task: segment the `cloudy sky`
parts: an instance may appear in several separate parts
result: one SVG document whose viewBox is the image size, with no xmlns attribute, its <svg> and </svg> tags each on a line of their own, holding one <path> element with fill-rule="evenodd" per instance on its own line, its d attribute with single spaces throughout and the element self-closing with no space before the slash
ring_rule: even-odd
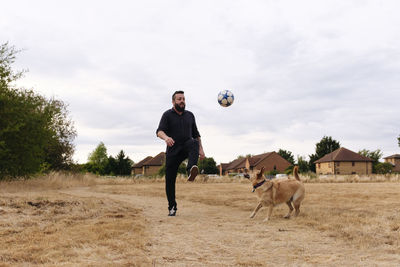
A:
<svg viewBox="0 0 400 267">
<path fill-rule="evenodd" d="M 101 141 L 105 143 L 109 155 L 115 156 L 121 149 L 136 162 L 149 155 L 154 156 L 165 149 L 165 143 L 156 137 L 155 132 L 162 113 L 171 107 L 171 95 L 176 90 L 185 90 L 187 109 L 195 114 L 206 155 L 215 159 L 217 163 L 231 161 L 239 155 L 256 154 L 284 149 L 305 157 L 315 152 L 315 144 L 325 136 L 330 136 L 352 151 L 381 149 L 384 157 L 400 152 L 397 142 L 400 130 L 400 0 L 275 1 L 190 0 L 130 1 L 70 1 L 13 0 L 2 3 L 0 21 L 0 43 L 7 42 L 21 51 L 13 68 L 29 70 L 16 86 L 30 88 L 43 95 L 60 99 L 66 102 L 77 132 L 75 159 L 82 164 Z M 217 93 L 225 89 L 231 90 L 235 96 L 234 105 L 225 109 L 217 104 Z"/>
</svg>

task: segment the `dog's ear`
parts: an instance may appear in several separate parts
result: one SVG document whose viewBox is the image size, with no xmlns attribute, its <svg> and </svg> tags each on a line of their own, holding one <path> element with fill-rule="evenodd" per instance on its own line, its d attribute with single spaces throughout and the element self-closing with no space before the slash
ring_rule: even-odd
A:
<svg viewBox="0 0 400 267">
<path fill-rule="evenodd" d="M 263 166 L 257 175 L 257 178 L 263 177 L 262 176 L 264 172 L 264 166 Z"/>
</svg>

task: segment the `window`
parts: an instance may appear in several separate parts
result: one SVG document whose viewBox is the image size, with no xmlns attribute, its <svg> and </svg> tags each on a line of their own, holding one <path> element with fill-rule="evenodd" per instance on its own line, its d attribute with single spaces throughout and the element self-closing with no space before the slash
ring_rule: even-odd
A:
<svg viewBox="0 0 400 267">
<path fill-rule="evenodd" d="M 355 162 L 353 160 L 352 165 L 353 166 L 355 166 Z"/>
<path fill-rule="evenodd" d="M 337 166 L 339 167 L 340 166 L 340 162 L 337 162 L 336 165 Z"/>
</svg>

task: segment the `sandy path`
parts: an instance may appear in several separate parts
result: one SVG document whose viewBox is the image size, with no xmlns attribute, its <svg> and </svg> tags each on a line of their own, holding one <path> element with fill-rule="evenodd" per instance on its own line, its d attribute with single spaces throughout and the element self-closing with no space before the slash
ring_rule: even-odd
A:
<svg viewBox="0 0 400 267">
<path fill-rule="evenodd" d="M 268 223 L 263 222 L 265 211 L 261 210 L 255 219 L 248 219 L 249 213 L 234 208 L 208 205 L 183 200 L 179 201 L 179 209 L 176 217 L 167 217 L 166 200 L 162 197 L 115 194 L 93 192 L 90 188 L 81 187 L 60 191 L 66 194 L 82 197 L 93 197 L 127 202 L 142 210 L 149 224 L 150 240 L 148 256 L 155 266 L 252 266 L 283 265 L 287 266 L 312 265 L 334 266 L 339 265 L 372 266 L 378 263 L 379 259 L 372 259 L 367 250 L 357 253 L 342 241 L 330 237 L 309 227 L 296 224 L 296 219 L 284 220 L 276 217 Z"/>
</svg>

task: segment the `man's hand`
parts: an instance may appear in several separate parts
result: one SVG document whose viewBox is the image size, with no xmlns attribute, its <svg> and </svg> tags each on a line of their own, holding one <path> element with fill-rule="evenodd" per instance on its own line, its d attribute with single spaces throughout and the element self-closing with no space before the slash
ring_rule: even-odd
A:
<svg viewBox="0 0 400 267">
<path fill-rule="evenodd" d="M 200 160 L 203 160 L 205 158 L 205 154 L 203 149 L 201 146 L 199 149 L 199 154 Z"/>
<path fill-rule="evenodd" d="M 167 145 L 168 146 L 170 147 L 174 145 L 175 142 L 174 141 L 171 137 L 167 136 L 167 134 L 161 130 L 157 132 L 157 136 L 165 141 Z"/>
<path fill-rule="evenodd" d="M 167 145 L 167 146 L 172 147 L 174 144 L 174 140 L 172 138 L 167 136 L 165 139 L 164 139 Z"/>
</svg>

